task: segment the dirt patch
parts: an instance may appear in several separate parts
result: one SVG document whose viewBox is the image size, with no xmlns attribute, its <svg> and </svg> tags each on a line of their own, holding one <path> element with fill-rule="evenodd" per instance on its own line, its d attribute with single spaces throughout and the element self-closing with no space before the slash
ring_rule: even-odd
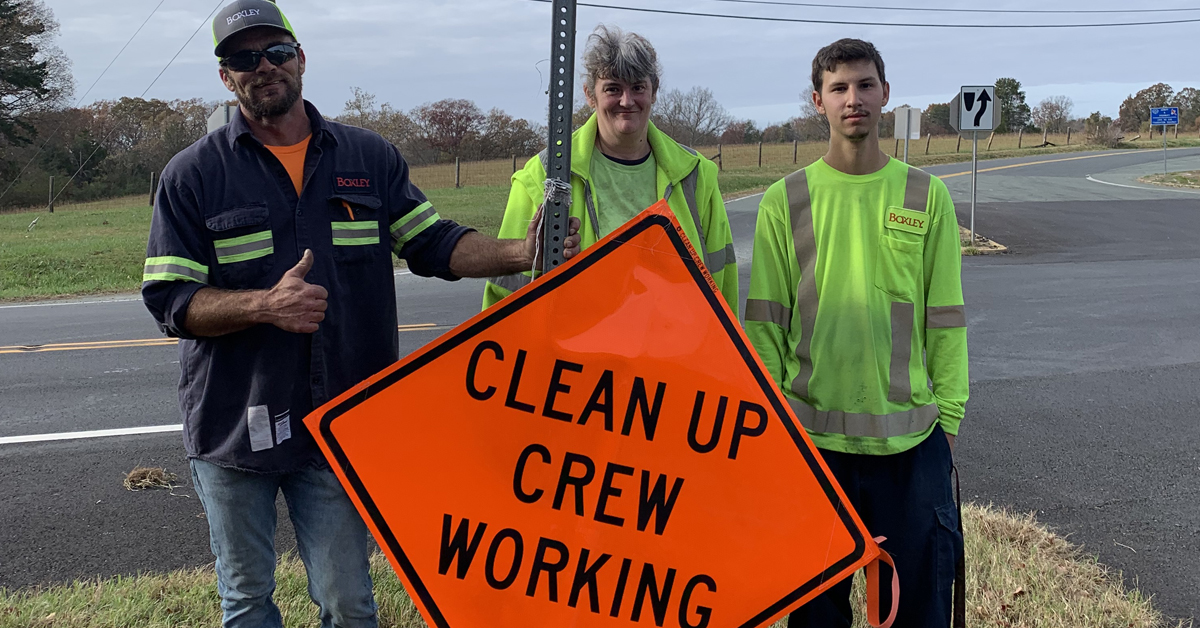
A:
<svg viewBox="0 0 1200 628">
<path fill-rule="evenodd" d="M 1009 248 L 990 239 L 976 231 L 973 243 L 970 232 L 967 228 L 960 226 L 960 241 L 962 245 L 962 251 L 963 255 L 979 255 L 1007 253 Z"/>
<path fill-rule="evenodd" d="M 1200 171 L 1184 171 L 1161 174 L 1155 174 L 1144 176 L 1138 179 L 1139 182 L 1167 187 L 1184 188 L 1200 188 Z"/>
</svg>

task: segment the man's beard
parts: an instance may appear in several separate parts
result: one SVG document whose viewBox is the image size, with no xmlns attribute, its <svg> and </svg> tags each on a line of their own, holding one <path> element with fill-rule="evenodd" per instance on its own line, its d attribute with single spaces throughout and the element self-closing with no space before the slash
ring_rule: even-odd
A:
<svg viewBox="0 0 1200 628">
<path fill-rule="evenodd" d="M 299 75 L 293 76 L 281 72 L 281 79 L 285 89 L 283 96 L 271 97 L 253 96 L 251 91 L 262 83 L 256 83 L 238 89 L 236 93 L 240 104 L 254 117 L 260 119 L 282 116 L 290 110 L 301 96 L 302 86 L 302 79 Z"/>
</svg>

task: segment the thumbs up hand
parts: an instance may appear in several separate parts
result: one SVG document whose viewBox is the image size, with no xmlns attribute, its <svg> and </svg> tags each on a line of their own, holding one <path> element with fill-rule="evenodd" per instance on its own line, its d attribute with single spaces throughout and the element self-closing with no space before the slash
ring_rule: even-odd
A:
<svg viewBox="0 0 1200 628">
<path fill-rule="evenodd" d="M 276 285 L 267 292 L 265 305 L 267 321 L 286 331 L 297 333 L 313 333 L 318 329 L 318 325 L 325 317 L 328 293 L 326 289 L 318 285 L 307 283 L 304 278 L 313 266 L 314 258 L 311 250 L 305 250 L 303 257 L 295 266 L 287 271 Z"/>
</svg>

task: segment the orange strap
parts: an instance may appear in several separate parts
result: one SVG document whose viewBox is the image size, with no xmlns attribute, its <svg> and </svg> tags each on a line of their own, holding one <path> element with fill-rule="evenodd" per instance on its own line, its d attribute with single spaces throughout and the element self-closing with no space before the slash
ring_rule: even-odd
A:
<svg viewBox="0 0 1200 628">
<path fill-rule="evenodd" d="M 881 547 L 879 556 L 865 567 L 867 608 L 868 623 L 875 628 L 890 628 L 896 618 L 899 606 L 900 588 L 899 580 L 892 557 Z M 886 620 L 881 623 L 879 619 L 880 613 L 879 584 L 879 561 L 885 562 L 892 568 L 891 589 L 891 605 L 890 612 Z M 877 544 L 885 541 L 886 537 L 878 537 L 874 539 Z"/>
</svg>

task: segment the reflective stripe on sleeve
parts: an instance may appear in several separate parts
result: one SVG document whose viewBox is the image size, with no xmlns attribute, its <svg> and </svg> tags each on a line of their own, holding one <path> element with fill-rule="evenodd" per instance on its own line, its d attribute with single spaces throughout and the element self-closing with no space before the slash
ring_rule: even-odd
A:
<svg viewBox="0 0 1200 628">
<path fill-rule="evenodd" d="M 790 323 L 792 314 L 791 309 L 780 303 L 771 300 L 747 299 L 745 309 L 745 321 L 767 322 L 778 325 L 786 332 L 790 331 Z"/>
<path fill-rule="evenodd" d="M 144 269 L 143 282 L 156 281 L 189 281 L 207 284 L 208 274 L 208 267 L 185 258 L 170 256 L 146 258 Z"/>
<path fill-rule="evenodd" d="M 430 202 L 426 201 L 415 208 L 390 225 L 390 233 L 394 251 L 398 252 L 407 242 L 441 218 Z"/>
<path fill-rule="evenodd" d="M 965 307 L 962 305 L 954 306 L 940 306 L 926 307 L 926 329 L 962 328 L 966 326 Z"/>
<path fill-rule="evenodd" d="M 892 302 L 891 307 L 891 334 L 892 344 L 889 371 L 889 380 L 888 401 L 898 403 L 910 402 L 912 394 L 909 364 L 912 356 L 912 341 L 915 307 L 913 303 L 903 302 Z"/>
<path fill-rule="evenodd" d="M 715 252 L 707 253 L 705 262 L 707 267 L 711 273 L 719 272 L 725 268 L 728 264 L 736 263 L 736 256 L 732 242 L 724 248 Z"/>
<path fill-rule="evenodd" d="M 514 292 L 527 285 L 532 282 L 532 278 L 528 275 L 521 273 L 515 273 L 507 275 L 491 277 L 488 281 L 497 286 L 510 292 Z"/>
<path fill-rule="evenodd" d="M 379 228 L 378 221 L 354 221 L 350 222 L 331 222 L 333 244 L 341 246 L 364 245 L 379 244 Z"/>
<path fill-rule="evenodd" d="M 818 411 L 804 402 L 789 397 L 787 400 L 802 425 L 810 432 L 840 434 L 853 437 L 888 438 L 926 432 L 939 417 L 939 410 L 935 403 L 905 411 L 884 415 L 876 415 L 861 413 L 848 413 L 840 411 Z"/>
<path fill-rule="evenodd" d="M 800 370 L 791 383 L 791 389 L 798 397 L 808 397 L 809 383 L 813 373 L 811 346 L 819 302 L 815 276 L 815 268 L 817 257 L 815 237 L 811 208 L 811 199 L 806 174 L 803 169 L 793 173 L 785 178 L 786 191 L 789 202 L 789 212 L 796 257 L 801 273 L 796 295 L 796 308 L 800 316 L 801 334 L 796 349 Z"/>
<path fill-rule="evenodd" d="M 213 241 L 216 252 L 218 263 L 223 264 L 234 263 L 264 257 L 273 253 L 273 243 L 272 234 L 270 230 L 260 232 L 235 238 Z"/>
</svg>

